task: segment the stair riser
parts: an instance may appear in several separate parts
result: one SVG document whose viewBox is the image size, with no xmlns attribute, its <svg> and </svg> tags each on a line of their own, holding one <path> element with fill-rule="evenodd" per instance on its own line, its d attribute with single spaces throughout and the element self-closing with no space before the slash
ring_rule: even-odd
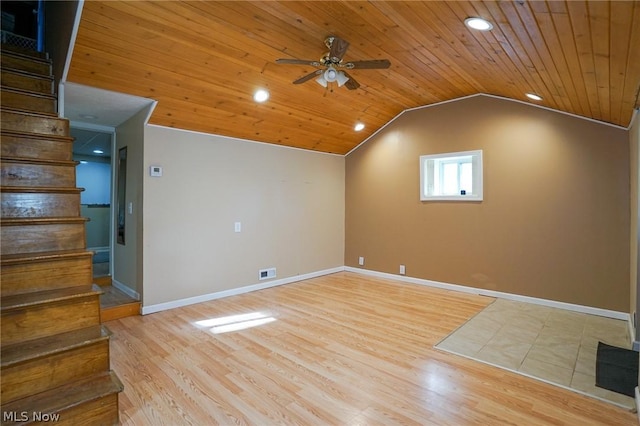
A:
<svg viewBox="0 0 640 426">
<path fill-rule="evenodd" d="M 0 81 L 2 86 L 25 90 L 45 94 L 54 94 L 54 84 L 52 79 L 21 74 L 3 70 L 0 74 Z"/>
<path fill-rule="evenodd" d="M 74 193 L 68 194 L 64 193 L 2 193 L 1 210 L 2 217 L 7 218 L 29 217 L 33 218 L 38 217 L 74 217 L 80 215 L 80 193 Z"/>
<path fill-rule="evenodd" d="M 68 136 L 69 132 L 69 124 L 68 120 L 60 118 L 45 116 L 37 116 L 10 111 L 2 111 L 1 116 L 1 123 L 2 129 L 23 132 L 28 132 L 46 135 Z"/>
<path fill-rule="evenodd" d="M 72 258 L 54 259 L 47 261 L 36 261 L 22 264 L 4 265 L 0 271 L 0 282 L 2 295 L 7 296 L 43 290 L 51 290 L 92 284 L 92 256 L 85 255 Z"/>
<path fill-rule="evenodd" d="M 118 406 L 118 396 L 116 392 L 96 400 L 90 401 L 86 403 L 79 404 L 67 410 L 60 412 L 60 420 L 54 424 L 58 426 L 97 425 L 119 425 Z"/>
<path fill-rule="evenodd" d="M 1 335 L 2 339 L 2 345 L 8 345 L 96 325 L 100 323 L 99 312 L 99 294 L 64 300 L 46 304 L 2 311 Z"/>
<path fill-rule="evenodd" d="M 49 63 L 18 56 L 14 56 L 7 52 L 3 52 L 0 59 L 2 68 L 10 68 L 44 76 L 48 76 L 51 75 L 51 66 Z"/>
<path fill-rule="evenodd" d="M 19 225 L 11 226 L 2 226 L 1 230 L 1 247 L 0 251 L 2 255 L 22 253 L 37 253 L 50 251 L 84 249 L 85 247 L 85 222 L 80 223 L 60 224 Z"/>
<path fill-rule="evenodd" d="M 136 316 L 140 315 L 140 303 L 129 303 L 109 308 L 102 307 L 101 311 L 101 321 L 105 322 L 132 316 Z"/>
<path fill-rule="evenodd" d="M 0 181 L 2 186 L 13 187 L 62 187 L 67 188 L 76 186 L 76 174 L 75 165 L 61 165 L 33 164 L 18 162 L 1 162 Z"/>
<path fill-rule="evenodd" d="M 62 160 L 67 161 L 72 159 L 72 142 L 64 140 L 52 140 L 29 137 L 28 135 L 21 136 L 4 134 L 1 139 L 0 146 L 2 157 L 7 158 L 15 157 L 24 158 L 48 160 Z"/>
<path fill-rule="evenodd" d="M 3 106 L 13 108 L 30 111 L 51 113 L 55 113 L 57 111 L 56 106 L 56 100 L 52 98 L 31 95 L 29 94 L 3 90 L 1 94 Z"/>
<path fill-rule="evenodd" d="M 109 369 L 109 344 L 107 339 L 96 343 L 61 353 L 22 363 L 6 368 L 2 370 L 2 384 L 1 397 L 4 404 L 23 397 L 45 391 L 65 384 L 74 380 L 80 379 L 88 375 L 96 374 Z"/>
</svg>

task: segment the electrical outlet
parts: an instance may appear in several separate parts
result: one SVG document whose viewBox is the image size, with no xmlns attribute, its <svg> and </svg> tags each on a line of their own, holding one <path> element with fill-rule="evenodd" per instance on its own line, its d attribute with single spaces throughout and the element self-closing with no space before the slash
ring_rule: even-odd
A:
<svg viewBox="0 0 640 426">
<path fill-rule="evenodd" d="M 400 265 L 399 269 L 399 273 L 402 275 L 405 275 L 405 265 Z"/>
<path fill-rule="evenodd" d="M 358 264 L 361 266 L 364 265 L 364 257 L 360 256 L 358 260 Z"/>
</svg>

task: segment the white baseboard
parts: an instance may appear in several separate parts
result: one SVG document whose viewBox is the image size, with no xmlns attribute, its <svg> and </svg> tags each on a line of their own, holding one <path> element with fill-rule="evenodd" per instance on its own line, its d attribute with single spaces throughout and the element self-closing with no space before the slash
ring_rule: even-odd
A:
<svg viewBox="0 0 640 426">
<path fill-rule="evenodd" d="M 508 293 L 482 289 L 454 284 L 446 283 L 418 278 L 351 267 L 344 267 L 345 271 L 394 280 L 443 289 L 479 295 L 505 299 L 563 309 L 578 312 L 606 317 L 626 321 L 630 321 L 630 316 L 628 313 L 562 302 Z"/>
<path fill-rule="evenodd" d="M 635 328 L 633 322 L 633 317 L 630 313 L 628 321 L 628 331 L 629 339 L 631 346 L 632 349 L 636 351 L 640 351 L 640 342 L 636 340 L 635 339 Z"/>
<path fill-rule="evenodd" d="M 90 247 L 85 250 L 90 251 L 92 251 L 97 253 L 100 252 L 108 252 L 110 251 L 110 247 L 108 246 L 101 247 L 103 246 L 99 247 Z"/>
<path fill-rule="evenodd" d="M 140 300 L 140 296 L 139 293 L 122 283 L 112 278 L 112 283 L 113 287 L 114 287 L 131 297 L 137 300 Z"/>
<path fill-rule="evenodd" d="M 184 306 L 246 293 L 254 291 L 292 283 L 317 277 L 344 271 L 344 267 L 339 267 L 323 270 L 295 276 L 247 286 L 202 295 L 148 306 L 143 306 L 141 312 L 144 315 Z"/>
<path fill-rule="evenodd" d="M 448 290 L 516 301 L 535 304 L 595 315 L 626 321 L 631 321 L 628 313 L 544 299 L 459 285 L 375 271 L 351 267 L 337 267 L 310 273 L 222 291 L 142 307 L 141 313 L 144 315 L 175 308 L 255 291 L 296 282 L 334 273 L 345 271 L 382 278 Z M 139 295 L 133 290 L 114 280 L 114 286 L 131 296 L 139 299 Z"/>
</svg>

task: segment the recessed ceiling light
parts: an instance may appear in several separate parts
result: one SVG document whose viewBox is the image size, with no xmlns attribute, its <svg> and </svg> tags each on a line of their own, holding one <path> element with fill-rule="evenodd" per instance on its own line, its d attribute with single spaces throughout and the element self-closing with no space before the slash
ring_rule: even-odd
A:
<svg viewBox="0 0 640 426">
<path fill-rule="evenodd" d="M 93 153 L 98 154 L 103 154 L 104 152 L 104 151 L 99 149 L 95 149 L 94 148 Z"/>
<path fill-rule="evenodd" d="M 356 131 L 360 131 L 364 129 L 365 127 L 366 126 L 362 123 L 358 123 L 354 126 L 354 130 Z"/>
<path fill-rule="evenodd" d="M 266 101 L 269 97 L 269 92 L 263 89 L 259 89 L 254 93 L 253 97 L 255 101 L 261 103 Z"/>
<path fill-rule="evenodd" d="M 89 114 L 80 114 L 80 117 L 86 119 L 94 120 L 98 118 L 97 116 Z"/>
<path fill-rule="evenodd" d="M 470 28 L 477 30 L 484 31 L 488 31 L 492 29 L 493 25 L 488 21 L 484 19 L 476 17 L 472 17 L 465 19 L 465 25 Z"/>
<path fill-rule="evenodd" d="M 526 93 L 526 96 L 531 99 L 537 101 L 541 101 L 542 99 L 542 97 L 533 93 Z"/>
</svg>

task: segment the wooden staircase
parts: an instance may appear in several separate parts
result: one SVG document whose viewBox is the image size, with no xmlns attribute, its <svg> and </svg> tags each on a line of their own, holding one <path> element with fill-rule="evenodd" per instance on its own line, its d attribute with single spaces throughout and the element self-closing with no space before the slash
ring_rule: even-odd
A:
<svg viewBox="0 0 640 426">
<path fill-rule="evenodd" d="M 68 120 L 57 117 L 50 62 L 45 55 L 3 45 L 1 55 L 1 194 L 1 285 L 0 289 L 1 337 L 0 343 L 2 424 L 26 424 L 46 420 L 64 424 L 118 424 L 118 394 L 123 388 L 117 376 L 110 370 L 109 353 L 109 331 L 100 323 L 100 288 L 92 283 L 92 253 L 86 250 L 85 219 L 80 216 L 80 189 L 76 187 L 75 166 Z"/>
</svg>

